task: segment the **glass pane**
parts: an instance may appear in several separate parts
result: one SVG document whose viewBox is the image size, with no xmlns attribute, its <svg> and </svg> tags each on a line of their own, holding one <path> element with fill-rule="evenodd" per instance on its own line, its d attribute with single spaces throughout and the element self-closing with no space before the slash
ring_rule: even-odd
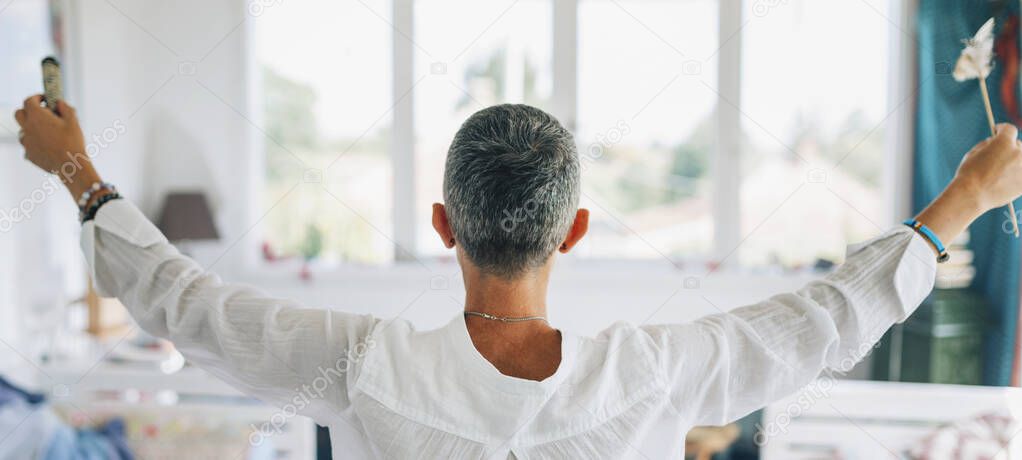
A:
<svg viewBox="0 0 1022 460">
<path fill-rule="evenodd" d="M 415 77 L 418 82 L 414 88 L 415 160 L 417 244 L 419 253 L 431 256 L 446 253 L 431 226 L 431 203 L 442 202 L 442 185 L 445 156 L 451 140 L 463 121 L 474 112 L 491 105 L 502 103 L 526 103 L 549 111 L 552 88 L 552 3 L 546 0 L 521 0 L 510 4 L 462 0 L 418 0 L 415 5 Z M 452 21 L 452 12 L 457 12 L 457 21 Z"/>
<path fill-rule="evenodd" d="M 59 18 L 51 18 L 49 2 L 41 0 L 0 3 L 0 43 L 4 44 L 0 49 L 0 69 L 5 69 L 0 74 L 0 113 L 4 113 L 4 119 L 0 121 L 0 138 L 16 138 L 17 125 L 10 114 L 22 106 L 24 99 L 30 95 L 42 92 L 41 59 L 56 52 L 52 38 L 58 35 L 51 33 L 51 22 Z"/>
<path fill-rule="evenodd" d="M 716 86 L 718 4 L 715 0 L 670 1 L 664 0 L 582 0 L 579 5 L 578 108 L 577 138 L 583 163 L 583 205 L 591 210 L 590 230 L 577 251 L 583 256 L 603 258 L 669 258 L 673 260 L 705 257 L 712 247 L 713 227 L 710 197 L 710 166 L 716 133 L 714 113 L 716 94 L 710 89 Z"/>
<path fill-rule="evenodd" d="M 261 67 L 263 115 L 260 125 L 265 134 L 266 184 L 263 202 L 266 253 L 289 259 L 314 259 L 317 264 L 330 266 L 346 262 L 377 264 L 393 260 L 392 225 L 392 174 L 389 156 L 389 133 L 391 125 L 391 51 L 390 2 L 385 0 L 362 0 L 355 2 L 311 1 L 277 3 L 256 17 L 257 60 Z"/>
<path fill-rule="evenodd" d="M 888 10 L 887 1 L 853 2 L 796 0 L 774 2 L 746 1 L 742 65 L 743 149 L 741 191 L 741 236 L 746 239 L 737 252 L 742 263 L 749 265 L 779 264 L 790 267 L 813 263 L 818 258 L 842 260 L 846 244 L 873 236 L 886 221 L 882 218 L 880 182 L 885 129 L 888 113 L 886 96 L 889 22 L 884 16 Z"/>
</svg>

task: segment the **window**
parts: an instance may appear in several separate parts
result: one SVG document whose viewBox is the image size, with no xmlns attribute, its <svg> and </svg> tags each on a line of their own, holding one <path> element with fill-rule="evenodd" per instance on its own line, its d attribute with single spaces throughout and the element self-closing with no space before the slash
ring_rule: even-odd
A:
<svg viewBox="0 0 1022 460">
<path fill-rule="evenodd" d="M 5 69 L 0 75 L 0 87 L 5 89 L 0 94 L 0 109 L 6 118 L 0 122 L 0 139 L 17 139 L 17 126 L 10 114 L 22 106 L 25 95 L 40 93 L 42 89 L 41 82 L 41 59 L 48 55 L 59 55 L 61 43 L 56 40 L 62 36 L 52 30 L 54 17 L 60 10 L 51 11 L 48 2 L 40 0 L 33 1 L 5 2 L 0 17 L 0 40 L 5 44 L 0 50 L 0 68 Z"/>
<path fill-rule="evenodd" d="M 744 265 L 779 264 L 785 266 L 809 264 L 817 258 L 842 259 L 846 244 L 868 238 L 880 231 L 882 194 L 880 182 L 884 140 L 883 123 L 886 117 L 887 48 L 889 22 L 872 8 L 887 8 L 879 2 L 822 2 L 806 0 L 792 0 L 753 14 L 743 31 L 742 74 L 742 132 L 743 139 L 739 209 L 742 235 L 749 235 L 738 256 Z"/>
<path fill-rule="evenodd" d="M 887 101 L 887 64 L 891 23 L 882 13 L 890 6 L 881 0 L 821 5 L 805 0 L 748 0 L 739 7 L 722 8 L 718 0 L 522 0 L 497 3 L 462 0 L 344 0 L 279 4 L 256 18 L 257 54 L 261 70 L 266 163 L 263 232 L 267 254 L 311 258 L 323 265 L 392 263 L 405 251 L 420 259 L 449 255 L 431 231 L 430 203 L 442 200 L 443 165 L 448 146 L 459 125 L 475 110 L 497 103 L 527 103 L 555 113 L 575 132 L 583 167 L 583 205 L 593 211 L 589 235 L 573 254 L 583 259 L 668 259 L 677 264 L 728 257 L 747 266 L 805 266 L 820 258 L 841 259 L 846 244 L 875 233 L 883 218 L 879 209 Z M 730 73 L 739 75 L 738 113 L 733 121 L 719 113 L 733 103 L 719 85 Z M 718 163 L 721 136 L 736 138 L 736 161 Z M 410 90 L 402 91 L 393 82 L 397 75 L 410 75 Z M 717 32 L 724 23 L 741 25 L 733 35 Z M 555 71 L 567 64 L 571 78 L 555 80 Z M 407 97 L 408 122 L 395 125 Z M 403 131 L 412 133 L 410 144 L 392 140 Z M 729 43 L 742 53 L 721 57 Z M 411 10 L 395 17 L 395 4 Z M 412 178 L 412 186 L 394 177 Z"/>
<path fill-rule="evenodd" d="M 420 224 L 416 229 L 416 246 L 420 255 L 439 255 L 446 251 L 431 226 L 431 203 L 442 202 L 443 169 L 448 147 L 456 131 L 468 116 L 481 109 L 498 103 L 526 103 L 549 111 L 552 92 L 552 0 L 521 0 L 513 4 L 464 0 L 418 0 L 415 4 L 415 74 L 418 84 L 413 88 L 415 144 L 414 148 L 416 193 L 414 211 Z M 457 11 L 458 22 L 466 27 L 451 28 L 451 11 Z"/>
<path fill-rule="evenodd" d="M 583 205 L 591 210 L 590 234 L 580 244 L 580 255 L 602 258 L 706 258 L 712 248 L 713 226 L 710 195 L 710 160 L 714 150 L 716 96 L 701 83 L 716 80 L 717 0 L 697 0 L 681 2 L 666 0 L 583 0 L 579 3 L 578 90 L 578 126 L 576 132 L 583 164 Z"/>
<path fill-rule="evenodd" d="M 331 2 L 280 2 L 257 17 L 256 55 L 261 74 L 266 175 L 263 200 L 265 247 L 268 258 L 312 258 L 324 264 L 355 263 L 382 264 L 394 258 L 394 244 L 386 232 L 391 228 L 392 173 L 389 155 L 391 116 L 391 29 L 385 21 L 390 15 L 390 2 L 377 0 Z"/>
</svg>

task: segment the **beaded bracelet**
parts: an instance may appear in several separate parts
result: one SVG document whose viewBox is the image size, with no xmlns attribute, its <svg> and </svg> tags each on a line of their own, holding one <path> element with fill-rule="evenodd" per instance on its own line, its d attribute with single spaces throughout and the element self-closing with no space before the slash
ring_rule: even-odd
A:
<svg viewBox="0 0 1022 460">
<path fill-rule="evenodd" d="M 948 252 L 940 240 L 933 231 L 920 222 L 914 219 L 908 219 L 902 224 L 909 226 L 919 234 L 931 242 L 937 250 L 938 254 L 937 263 L 943 263 L 948 261 L 950 257 Z"/>
<path fill-rule="evenodd" d="M 115 185 L 105 182 L 95 182 L 79 197 L 77 204 L 80 212 L 84 212 L 86 207 L 93 195 L 101 190 L 108 190 L 115 193 L 117 192 Z"/>
<path fill-rule="evenodd" d="M 80 216 L 82 224 L 94 219 L 99 209 L 108 202 L 113 200 L 122 198 L 120 194 L 115 192 L 99 197 L 92 206 Z"/>
</svg>

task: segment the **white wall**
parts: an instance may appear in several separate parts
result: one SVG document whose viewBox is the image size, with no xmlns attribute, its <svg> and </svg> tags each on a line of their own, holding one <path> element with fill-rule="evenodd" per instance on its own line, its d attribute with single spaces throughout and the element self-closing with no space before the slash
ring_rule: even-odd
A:
<svg viewBox="0 0 1022 460">
<path fill-rule="evenodd" d="M 244 19 L 245 3 L 240 1 L 218 2 L 183 1 L 175 2 L 120 1 L 114 6 L 102 0 L 82 0 L 78 19 L 83 25 L 81 41 L 83 91 L 78 101 L 86 115 L 86 129 L 101 130 L 120 119 L 126 127 L 127 134 L 105 149 L 97 162 L 104 177 L 117 184 L 151 217 L 158 213 L 163 194 L 172 189 L 205 189 L 218 209 L 227 239 L 239 234 L 243 219 L 234 214 L 237 207 L 223 202 L 237 202 L 244 198 L 236 192 L 247 177 L 240 168 L 250 158 L 247 138 L 249 125 L 237 112 L 248 113 L 243 39 L 245 28 L 238 25 Z"/>
<path fill-rule="evenodd" d="M 0 338 L 3 342 L 0 346 L 0 373 L 5 373 L 19 365 L 17 358 L 7 347 L 20 343 L 20 336 L 17 332 L 16 324 L 18 299 L 16 272 L 20 260 L 12 224 L 11 230 L 0 232 L 0 251 L 3 261 L 0 265 Z M 20 147 L 10 142 L 4 143 L 0 142 L 0 197 L 15 197 L 15 170 L 19 165 Z M 7 214 L 14 205 L 12 199 L 2 198 L 0 202 L 0 212 Z M 0 222 L 0 228 L 5 228 L 6 224 Z"/>
<path fill-rule="evenodd" d="M 764 299 L 776 293 L 795 289 L 808 281 L 809 277 L 752 276 L 721 273 L 705 278 L 696 287 L 684 288 L 684 281 L 687 275 L 683 273 L 648 272 L 640 277 L 621 271 L 594 271 L 580 270 L 557 270 L 552 280 L 548 304 L 552 324 L 579 334 L 594 334 L 616 321 L 627 321 L 635 324 L 691 321 L 696 318 Z M 454 267 L 428 265 L 428 270 L 417 266 L 399 270 L 400 274 L 386 273 L 366 273 L 312 280 L 307 283 L 298 282 L 295 276 L 288 278 L 259 278 L 247 280 L 276 295 L 299 300 L 310 305 L 327 306 L 353 312 L 373 314 L 383 317 L 401 317 L 421 328 L 432 328 L 447 323 L 461 308 L 464 297 L 460 274 Z"/>
</svg>

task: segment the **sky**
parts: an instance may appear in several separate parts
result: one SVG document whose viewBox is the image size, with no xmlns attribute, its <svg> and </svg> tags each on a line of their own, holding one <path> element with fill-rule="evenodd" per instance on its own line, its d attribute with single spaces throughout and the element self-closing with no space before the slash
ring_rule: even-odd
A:
<svg viewBox="0 0 1022 460">
<path fill-rule="evenodd" d="M 744 35 L 743 49 L 744 71 L 742 78 L 742 110 L 764 128 L 748 126 L 746 130 L 758 144 L 776 143 L 767 132 L 781 136 L 794 128 L 796 120 L 793 114 L 799 109 L 814 114 L 814 118 L 826 131 L 840 125 L 848 113 L 861 109 L 875 123 L 883 119 L 887 113 L 886 87 L 888 80 L 888 45 L 890 24 L 885 16 L 889 7 L 887 1 L 871 0 L 872 4 L 861 1 L 814 0 L 810 1 L 790 1 L 776 6 L 761 17 L 753 16 L 743 31 Z"/>
<path fill-rule="evenodd" d="M 391 90 L 391 27 L 377 15 L 390 18 L 390 1 L 372 0 L 310 1 L 296 2 L 283 1 L 268 7 L 255 20 L 256 57 L 288 78 L 313 86 L 319 97 L 316 110 L 320 131 L 329 137 L 356 137 L 392 105 Z"/>
</svg>

